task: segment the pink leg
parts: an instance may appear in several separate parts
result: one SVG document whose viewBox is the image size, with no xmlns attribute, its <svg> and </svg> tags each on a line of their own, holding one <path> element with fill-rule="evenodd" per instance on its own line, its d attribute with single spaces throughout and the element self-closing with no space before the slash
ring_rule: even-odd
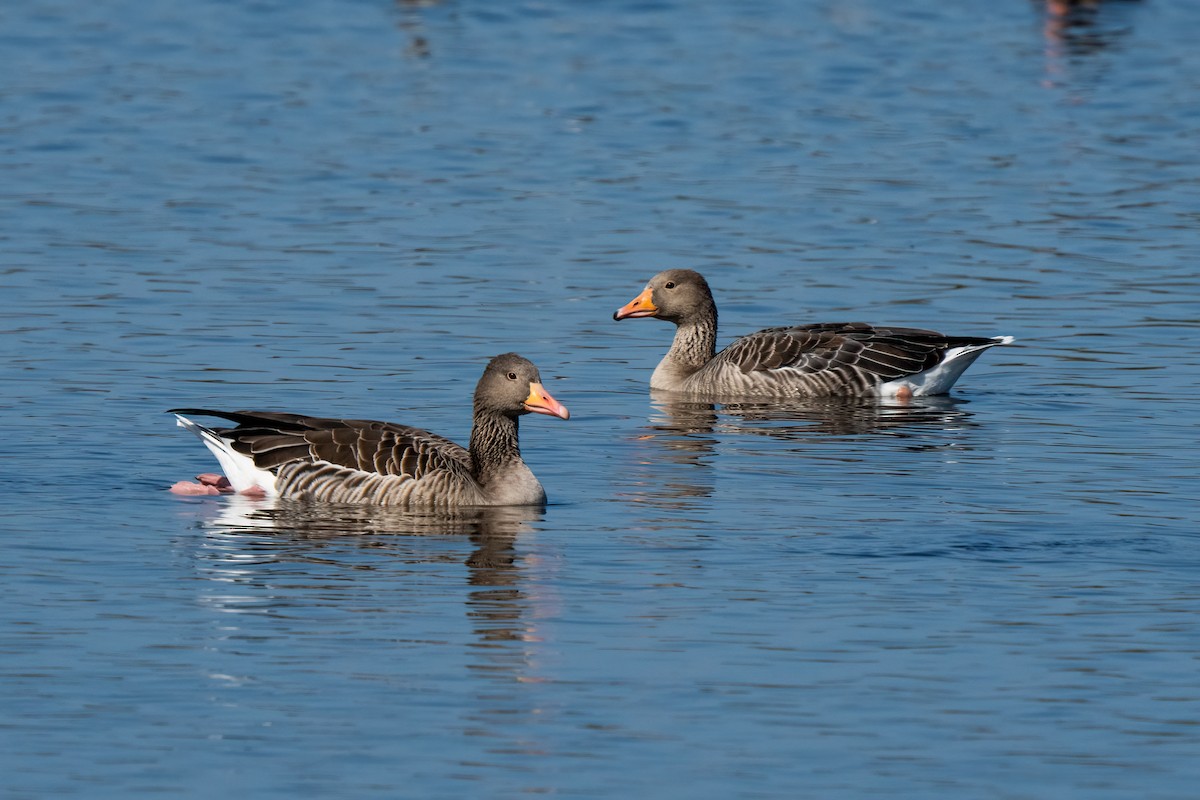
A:
<svg viewBox="0 0 1200 800">
<path fill-rule="evenodd" d="M 197 496 L 212 496 L 219 495 L 220 491 L 216 487 L 200 483 L 196 483 L 184 481 L 180 481 L 172 485 L 169 489 L 170 492 L 178 495 Z"/>
<path fill-rule="evenodd" d="M 202 484 L 214 487 L 223 493 L 233 491 L 231 484 L 225 476 L 215 473 L 206 473 L 196 476 L 198 481 Z"/>
<path fill-rule="evenodd" d="M 223 475 L 212 473 L 205 473 L 197 476 L 198 483 L 184 481 L 178 482 L 170 487 L 169 491 L 175 494 L 193 496 L 214 496 L 234 492 L 230 483 Z"/>
</svg>

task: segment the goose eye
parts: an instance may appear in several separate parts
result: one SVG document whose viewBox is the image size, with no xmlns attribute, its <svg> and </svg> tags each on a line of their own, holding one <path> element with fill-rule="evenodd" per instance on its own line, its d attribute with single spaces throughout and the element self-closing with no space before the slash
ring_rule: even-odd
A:
<svg viewBox="0 0 1200 800">
<path fill-rule="evenodd" d="M 510 372 L 507 374 L 507 378 L 511 380 L 516 380 L 517 376 L 515 372 Z"/>
<path fill-rule="evenodd" d="M 671 281 L 669 281 L 664 284 L 664 288 L 668 289 L 672 289 L 676 286 L 675 282 Z"/>
</svg>

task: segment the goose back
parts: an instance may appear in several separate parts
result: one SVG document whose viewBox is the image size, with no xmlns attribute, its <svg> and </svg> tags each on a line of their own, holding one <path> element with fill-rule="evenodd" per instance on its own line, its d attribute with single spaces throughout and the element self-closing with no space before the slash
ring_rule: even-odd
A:
<svg viewBox="0 0 1200 800">
<path fill-rule="evenodd" d="M 897 327 L 880 327 L 858 322 L 828 323 L 770 328 L 737 339 L 678 385 L 675 390 L 696 394 L 737 395 L 755 397 L 865 396 L 879 393 L 881 385 L 934 370 L 954 348 L 972 348 L 976 351 L 1002 343 L 991 338 L 946 336 L 931 330 Z"/>
<path fill-rule="evenodd" d="M 257 468 L 276 474 L 274 492 L 288 498 L 347 503 L 369 502 L 390 506 L 423 505 L 485 505 L 474 479 L 470 452 L 446 438 L 418 428 L 373 420 L 325 418 L 285 413 L 248 411 L 228 412 L 204 409 L 177 409 L 174 413 L 216 416 L 236 423 L 236 427 L 211 429 L 217 437 L 229 443 L 234 451 L 251 459 Z"/>
</svg>

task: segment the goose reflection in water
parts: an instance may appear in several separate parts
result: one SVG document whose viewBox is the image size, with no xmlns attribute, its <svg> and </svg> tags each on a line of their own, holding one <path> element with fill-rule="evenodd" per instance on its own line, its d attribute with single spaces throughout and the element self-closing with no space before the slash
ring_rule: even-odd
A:
<svg viewBox="0 0 1200 800">
<path fill-rule="evenodd" d="M 970 450 L 962 435 L 978 425 L 968 409 L 969 401 L 949 396 L 924 397 L 905 401 L 851 398 L 718 404 L 682 400 L 670 393 L 651 392 L 654 411 L 645 427 L 634 438 L 640 446 L 629 493 L 633 499 L 669 509 L 688 509 L 697 506 L 697 498 L 709 497 L 714 491 L 714 464 L 723 449 L 733 451 L 749 437 L 766 437 L 799 443 L 795 449 L 799 458 L 828 457 L 828 449 L 819 446 L 841 440 L 863 440 L 868 447 L 880 437 L 904 440 L 903 446 L 907 451 Z M 728 458 L 745 458 L 745 454 L 727 453 Z"/>
<path fill-rule="evenodd" d="M 949 396 L 922 397 L 904 401 L 891 401 L 868 398 L 829 398 L 816 400 L 731 403 L 718 404 L 682 401 L 665 394 L 652 392 L 653 404 L 659 413 L 651 417 L 651 427 L 665 431 L 711 434 L 718 431 L 746 435 L 763 435 L 788 439 L 889 433 L 901 436 L 908 435 L 915 429 L 934 427 L 942 428 L 968 424 L 971 416 L 965 407 L 968 401 Z"/>
<path fill-rule="evenodd" d="M 443 581 L 446 571 L 428 566 L 465 564 L 468 590 L 463 602 L 474 638 L 466 646 L 480 656 L 468 660 L 468 667 L 489 672 L 509 682 L 535 682 L 541 679 L 533 671 L 535 643 L 541 641 L 536 622 L 555 608 L 550 595 L 528 596 L 525 569 L 548 563 L 531 555 L 517 555 L 517 538 L 534 532 L 544 517 L 544 506 L 518 506 L 460 509 L 448 512 L 404 511 L 380 507 L 259 499 L 234 495 L 202 501 L 203 506 L 220 504 L 218 513 L 201 521 L 206 533 L 195 556 L 201 576 L 222 587 L 216 592 L 207 587 L 199 601 L 221 612 L 298 618 L 314 607 L 398 615 L 397 619 L 418 621 L 415 609 L 455 594 Z M 413 646 L 422 646 L 421 631 L 396 632 Z M 375 573 L 373 580 L 362 573 Z"/>
</svg>

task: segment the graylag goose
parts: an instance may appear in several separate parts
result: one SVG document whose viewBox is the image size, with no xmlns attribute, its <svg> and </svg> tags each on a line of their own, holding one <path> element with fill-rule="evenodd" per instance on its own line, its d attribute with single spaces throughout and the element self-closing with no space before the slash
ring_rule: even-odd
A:
<svg viewBox="0 0 1200 800">
<path fill-rule="evenodd" d="M 569 419 L 569 411 L 543 388 L 536 366 L 526 359 L 511 352 L 491 359 L 474 392 L 474 420 L 468 449 L 426 430 L 388 422 L 322 418 L 275 412 L 229 412 L 198 409 L 173 409 L 179 425 L 195 433 L 216 457 L 226 474 L 230 491 L 295 499 L 405 507 L 499 506 L 541 504 L 547 499 L 542 486 L 521 458 L 518 442 L 518 417 L 529 412 Z M 211 415 L 232 421 L 236 427 L 207 428 L 188 419 L 185 414 Z M 215 490 L 219 482 L 210 475 L 200 478 Z M 173 487 L 179 494 L 191 492 Z"/>
<path fill-rule="evenodd" d="M 1013 342 L 1012 337 L 976 337 L 948 336 L 929 330 L 894 327 L 878 327 L 862 323 L 824 323 L 765 329 L 737 339 L 721 352 L 716 351 L 717 309 L 706 279 L 694 270 L 674 269 L 656 274 L 638 296 L 613 314 L 614 320 L 652 316 L 676 324 L 675 341 L 650 378 L 651 389 L 721 400 L 774 397 L 879 396 L 903 400 L 915 396 L 945 394 L 984 349 Z"/>
</svg>

